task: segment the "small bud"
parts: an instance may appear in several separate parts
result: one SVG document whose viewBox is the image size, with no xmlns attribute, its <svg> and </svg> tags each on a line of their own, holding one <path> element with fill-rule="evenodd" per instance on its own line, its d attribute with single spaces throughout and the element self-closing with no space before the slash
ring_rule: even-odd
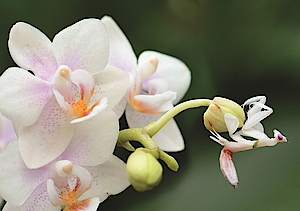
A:
<svg viewBox="0 0 300 211">
<path fill-rule="evenodd" d="M 156 186 L 160 183 L 162 176 L 162 174 L 163 170 L 161 165 L 154 156 L 154 155 L 141 148 L 135 150 L 129 157 L 127 161 L 127 165 L 126 168 L 127 172 L 127 176 L 132 185 L 136 190 L 141 192 L 149 190 Z"/>
<path fill-rule="evenodd" d="M 225 98 L 219 97 L 215 97 L 204 114 L 203 119 L 204 117 L 204 124 L 208 131 L 209 130 L 214 130 L 217 132 L 224 132 L 228 131 L 224 118 L 225 113 L 228 113 L 233 115 L 237 118 L 239 122 L 239 126 L 237 127 L 242 127 L 244 123 L 245 119 L 245 115 L 244 111 L 241 106 L 236 103 L 235 102 Z"/>
</svg>

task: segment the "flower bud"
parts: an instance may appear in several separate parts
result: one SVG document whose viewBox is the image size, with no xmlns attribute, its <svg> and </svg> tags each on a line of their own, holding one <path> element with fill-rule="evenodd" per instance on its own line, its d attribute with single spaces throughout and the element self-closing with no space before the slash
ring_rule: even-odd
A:
<svg viewBox="0 0 300 211">
<path fill-rule="evenodd" d="M 215 97 L 204 114 L 203 119 L 204 117 L 204 124 L 208 131 L 209 130 L 213 130 L 213 129 L 217 132 L 224 132 L 228 131 L 224 118 L 224 113 L 229 113 L 233 115 L 237 118 L 239 122 L 239 126 L 237 127 L 242 127 L 244 123 L 245 119 L 245 115 L 244 111 L 241 106 L 236 103 L 235 102 L 225 98 L 219 97 Z"/>
<path fill-rule="evenodd" d="M 127 161 L 127 165 L 126 168 L 127 172 L 127 176 L 132 185 L 136 190 L 141 192 L 149 190 L 158 185 L 161 180 L 163 170 L 161 165 L 152 153 L 146 152 L 148 151 L 142 148 L 140 148 L 135 150 L 129 157 Z"/>
</svg>

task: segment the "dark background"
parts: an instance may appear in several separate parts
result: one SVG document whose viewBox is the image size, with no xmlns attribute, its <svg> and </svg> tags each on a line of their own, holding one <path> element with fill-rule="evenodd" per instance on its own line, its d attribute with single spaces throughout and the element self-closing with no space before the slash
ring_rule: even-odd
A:
<svg viewBox="0 0 300 211">
<path fill-rule="evenodd" d="M 159 186 L 148 192 L 139 193 L 130 188 L 116 196 L 112 196 L 100 205 L 100 210 L 144 210 L 170 210 L 174 211 L 191 210 L 223 210 L 238 211 L 269 210 L 276 211 L 300 209 L 300 172 L 299 163 L 300 153 L 299 127 L 300 31 L 300 2 L 295 0 L 255 0 L 249 1 L 231 0 L 227 1 L 205 0 L 144 0 L 120 1 L 114 0 L 84 1 L 74 0 L 34 1 L 0 0 L 0 70 L 4 71 L 8 66 L 15 66 L 7 49 L 8 34 L 12 25 L 19 21 L 25 21 L 38 28 L 51 38 L 63 28 L 87 17 L 101 18 L 104 14 L 112 16 L 125 32 L 137 55 L 148 49 L 159 51 L 180 58 L 189 66 L 192 72 L 192 85 L 184 99 L 211 98 L 217 95 L 232 99 L 241 104 L 247 98 L 257 95 L 266 95 L 268 99 L 267 104 L 274 109 L 274 114 L 263 121 L 267 135 L 272 136 L 272 131 L 275 127 L 288 137 L 290 143 L 234 154 L 234 159 L 240 182 L 238 189 L 233 189 L 224 178 L 219 168 L 218 158 L 221 147 L 209 139 L 209 132 L 204 129 L 202 122 L 203 108 L 185 111 L 176 118 L 186 140 L 186 149 L 179 153 L 172 153 L 181 165 L 177 174 L 165 167 L 163 180 Z M 116 152 L 123 154 L 123 149 Z"/>
</svg>

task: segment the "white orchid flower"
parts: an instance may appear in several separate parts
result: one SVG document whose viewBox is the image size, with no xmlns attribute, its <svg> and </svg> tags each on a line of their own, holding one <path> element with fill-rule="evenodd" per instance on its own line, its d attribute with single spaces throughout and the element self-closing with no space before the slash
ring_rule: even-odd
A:
<svg viewBox="0 0 300 211">
<path fill-rule="evenodd" d="M 7 201 L 4 210 L 11 210 L 18 211 L 25 210 L 38 211 L 42 210 L 55 211 L 60 211 L 62 207 L 69 211 L 96 210 L 100 202 L 102 202 L 110 195 L 116 194 L 122 191 L 130 185 L 126 173 L 126 166 L 120 159 L 115 156 L 110 156 L 105 163 L 98 165 L 94 165 L 99 155 L 88 153 L 100 146 L 95 142 L 90 142 L 79 134 L 77 134 L 68 146 L 66 150 L 57 158 L 45 166 L 35 169 L 28 169 L 20 156 L 17 140 L 12 140 L 0 154 L 0 159 L 4 161 L 0 163 L 0 167 L 2 170 L 0 177 L 0 195 Z"/>
<path fill-rule="evenodd" d="M 143 127 L 154 121 L 158 120 L 162 116 L 164 112 L 172 108 L 174 104 L 178 103 L 187 91 L 189 87 L 191 79 L 191 74 L 189 69 L 183 62 L 176 58 L 154 51 L 143 51 L 137 59 L 130 43 L 122 31 L 116 23 L 111 17 L 105 16 L 101 20 L 103 21 L 108 31 L 109 37 L 110 47 L 109 64 L 117 67 L 123 70 L 129 74 L 131 81 L 128 91 L 128 95 L 114 110 L 121 116 L 126 106 L 126 118 L 130 127 Z M 162 150 L 169 151 L 179 151 L 184 149 L 184 142 L 180 131 L 174 119 L 172 119 L 152 138 Z"/>
<path fill-rule="evenodd" d="M 11 30 L 8 45 L 12 57 L 19 67 L 8 68 L 0 78 L 0 109 L 3 115 L 12 120 L 14 124 L 18 126 L 17 134 L 18 134 L 20 153 L 27 167 L 32 168 L 38 168 L 50 162 L 59 156 L 68 146 L 76 128 L 83 133 L 89 133 L 88 137 L 92 140 L 103 141 L 111 148 L 116 142 L 110 143 L 95 131 L 91 132 L 85 125 L 93 125 L 103 121 L 99 113 L 108 111 L 114 107 L 124 95 L 128 86 L 128 75 L 115 67 L 107 66 L 109 53 L 108 35 L 105 27 L 101 20 L 93 19 L 86 19 L 66 28 L 57 34 L 51 42 L 42 32 L 26 23 L 20 22 L 14 25 Z M 83 120 L 86 124 L 80 124 Z M 105 153 L 102 157 L 108 157 Z"/>
</svg>

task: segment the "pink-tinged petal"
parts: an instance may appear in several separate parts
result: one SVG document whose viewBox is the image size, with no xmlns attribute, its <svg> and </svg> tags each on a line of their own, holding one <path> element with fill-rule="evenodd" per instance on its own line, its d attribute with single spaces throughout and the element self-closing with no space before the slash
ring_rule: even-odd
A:
<svg viewBox="0 0 300 211">
<path fill-rule="evenodd" d="M 238 186 L 238 179 L 237 174 L 232 158 L 232 152 L 225 148 L 224 147 L 221 151 L 220 158 L 220 167 L 222 172 L 224 176 L 234 188 L 237 188 Z"/>
<path fill-rule="evenodd" d="M 110 109 L 114 108 L 122 99 L 125 95 L 127 91 L 129 84 L 129 75 L 123 71 L 117 68 L 111 66 L 107 66 L 105 69 L 98 74 L 94 75 L 95 83 L 95 91 L 90 103 L 92 104 L 98 100 L 103 98 L 106 97 L 108 98 L 108 107 L 106 108 Z"/>
<path fill-rule="evenodd" d="M 52 44 L 50 40 L 43 33 L 37 29 L 26 23 L 18 22 L 11 28 L 8 44 L 9 50 L 12 57 L 15 62 L 21 67 L 27 70 L 31 70 L 36 76 L 42 79 L 49 81 L 54 74 L 57 68 L 57 64 L 56 59 L 52 51 Z"/>
<path fill-rule="evenodd" d="M 135 54 L 131 46 L 131 45 L 125 35 L 117 24 L 112 18 L 108 16 L 104 16 L 101 20 L 105 25 L 107 29 L 109 38 L 110 47 L 109 60 L 109 64 L 113 66 L 117 67 L 128 73 L 132 73 L 131 72 L 137 65 L 137 59 Z"/>
<path fill-rule="evenodd" d="M 100 201 L 98 197 L 92 197 L 94 198 L 90 198 L 80 201 L 79 201 L 74 205 L 72 207 L 68 207 L 63 210 L 66 211 L 97 211 L 97 209 L 100 203 Z"/>
<path fill-rule="evenodd" d="M 185 63 L 174 57 L 157 52 L 153 51 L 145 51 L 139 56 L 138 60 L 138 64 L 145 61 L 146 60 L 151 56 L 156 56 L 158 59 L 159 63 L 155 74 L 144 81 L 144 84 L 147 84 L 147 82 L 154 78 L 162 78 L 168 81 L 169 86 L 169 90 L 176 92 L 177 92 L 177 98 L 174 102 L 174 104 L 178 103 L 180 101 L 187 91 L 190 85 L 191 79 L 191 73 L 189 69 L 186 65 Z"/>
<path fill-rule="evenodd" d="M 98 115 L 91 119 L 89 119 L 83 122 L 79 122 L 75 124 L 75 128 L 74 135 L 70 144 L 61 156 L 60 155 L 61 159 L 65 159 L 69 160 L 73 163 L 78 165 L 85 166 L 85 165 L 90 166 L 98 165 L 107 161 L 111 155 L 115 147 L 118 135 L 119 127 L 118 119 L 114 112 L 105 110 Z"/>
<path fill-rule="evenodd" d="M 93 74 L 98 72 L 105 68 L 108 62 L 109 52 L 108 34 L 104 25 L 101 20 L 95 19 L 84 19 L 68 27 L 61 31 L 54 37 L 53 41 L 53 45 L 56 58 L 59 65 L 66 65 L 73 71 L 77 69 L 83 69 Z"/>
<path fill-rule="evenodd" d="M 51 85 L 46 81 L 40 79 L 34 76 L 27 71 L 19 68 L 8 68 L 3 74 L 0 78 L 0 109 L 2 114 L 13 121 L 13 122 L 21 125 L 28 126 L 34 124 L 37 120 L 44 107 L 52 96 Z"/>
<path fill-rule="evenodd" d="M 61 209 L 61 207 L 55 207 L 50 203 L 50 199 L 47 192 L 46 181 L 45 181 L 39 185 L 33 192 L 23 205 L 22 205 L 18 207 L 14 207 L 11 203 L 7 203 L 4 208 L 3 211 L 22 211 L 26 210 L 27 211 L 40 211 L 44 210 L 51 211 L 60 211 Z M 21 189 L 25 186 L 20 187 L 15 190 L 19 190 Z"/>
<path fill-rule="evenodd" d="M 183 150 L 185 147 L 184 141 L 179 128 L 178 127 L 174 119 L 171 119 L 158 133 L 153 136 L 153 139 L 155 142 L 162 150 L 171 152 L 175 152 Z M 126 111 L 126 118 L 129 126 L 133 128 L 137 128 L 144 127 L 150 123 L 154 121 L 156 121 L 164 114 L 145 114 L 138 112 L 131 107 L 132 106 L 127 106 Z"/>
<path fill-rule="evenodd" d="M 95 197 L 95 196 L 99 197 L 102 203 L 109 195 L 114 195 L 119 193 L 126 189 L 130 184 L 127 178 L 126 171 L 126 164 L 121 160 L 117 157 L 113 155 L 108 161 L 100 165 L 94 166 L 85 167 L 91 174 L 93 179 L 92 186 L 81 198 Z"/>
<path fill-rule="evenodd" d="M 0 162 L 1 173 L 0 176 L 0 194 L 7 202 L 13 206 L 19 206 L 23 204 L 28 198 L 32 193 L 37 186 L 46 180 L 48 172 L 45 166 L 41 168 L 33 170 L 27 168 L 22 159 L 19 152 L 19 149 L 17 140 L 12 140 L 0 154 L 0 160 L 3 162 Z"/>
<path fill-rule="evenodd" d="M 154 114 L 167 111 L 173 108 L 173 103 L 172 103 L 176 98 L 176 92 L 168 91 L 167 91 L 160 94 L 150 95 L 136 95 L 131 99 L 130 103 L 132 107 L 133 107 L 138 111 L 143 113 Z"/>
<path fill-rule="evenodd" d="M 4 149 L 5 147 L 11 140 L 16 139 L 17 139 L 17 135 L 16 134 L 12 123 L 11 120 L 10 120 L 5 117 L 0 113 L 0 151 Z"/>
<path fill-rule="evenodd" d="M 74 125 L 70 123 L 72 117 L 66 114 L 59 106 L 56 101 L 54 96 L 48 103 L 45 107 L 35 125 L 25 127 L 20 125 L 19 132 L 19 142 L 20 152 L 23 159 L 28 168 L 34 169 L 45 165 L 50 162 L 56 158 L 66 149 L 70 142 L 73 134 Z"/>
</svg>

